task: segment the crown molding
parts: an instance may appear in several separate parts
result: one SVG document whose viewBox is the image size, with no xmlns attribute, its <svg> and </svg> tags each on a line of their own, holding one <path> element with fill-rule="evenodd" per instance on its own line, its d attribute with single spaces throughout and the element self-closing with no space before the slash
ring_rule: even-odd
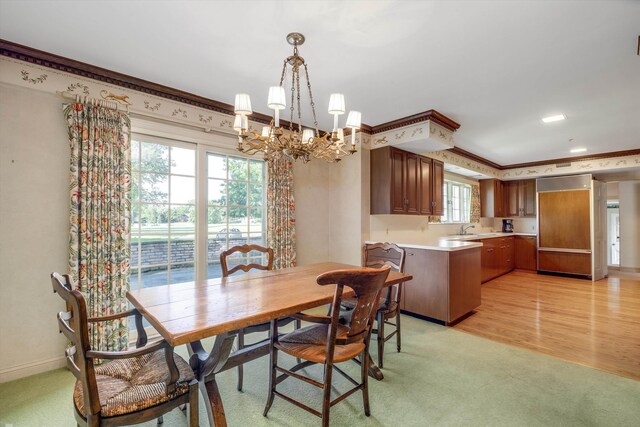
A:
<svg viewBox="0 0 640 427">
<path fill-rule="evenodd" d="M 457 130 L 461 125 L 435 110 L 432 109 L 427 111 L 419 113 L 371 127 L 372 134 L 375 134 L 414 124 L 429 120 L 453 132 Z"/>
<path fill-rule="evenodd" d="M 92 79 L 186 104 L 234 116 L 234 106 L 162 85 L 71 59 L 39 50 L 2 39 L 0 39 L 0 55 Z M 271 116 L 254 112 L 251 116 L 251 120 L 261 123 L 270 124 Z M 284 125 L 288 127 L 288 122 L 282 121 Z"/>
<path fill-rule="evenodd" d="M 568 163 L 580 161 L 590 161 L 616 157 L 622 157 L 640 155 L 640 149 L 633 149 L 631 150 L 627 150 L 612 152 L 606 152 L 573 157 L 560 158 L 540 161 L 515 164 L 503 165 L 499 166 L 501 170 L 510 169 L 532 167 L 553 164 Z"/>
<path fill-rule="evenodd" d="M 500 165 L 489 160 L 457 147 L 455 147 L 448 150 L 448 151 L 466 158 L 496 169 L 501 170 L 504 168 Z"/>
</svg>

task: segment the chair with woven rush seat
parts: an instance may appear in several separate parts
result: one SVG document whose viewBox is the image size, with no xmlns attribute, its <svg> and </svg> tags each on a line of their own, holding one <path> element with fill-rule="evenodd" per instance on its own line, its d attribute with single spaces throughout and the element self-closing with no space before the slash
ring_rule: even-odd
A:
<svg viewBox="0 0 640 427">
<path fill-rule="evenodd" d="M 222 271 L 222 277 L 226 277 L 239 271 L 248 272 L 253 269 L 262 270 L 272 270 L 274 261 L 274 250 L 257 245 L 250 245 L 246 244 L 232 247 L 220 254 L 220 259 Z M 233 268 L 229 269 L 229 259 L 233 259 L 234 254 L 249 254 L 252 252 L 257 252 L 263 256 L 266 255 L 266 265 L 257 263 L 241 264 L 236 264 Z M 238 342 L 238 351 L 245 347 L 244 339 L 246 334 L 269 331 L 270 327 L 270 322 L 266 322 L 239 329 L 237 336 Z M 295 319 L 291 317 L 287 317 L 278 320 L 279 326 L 284 326 L 295 320 L 296 324 L 296 328 L 300 328 L 301 324 L 300 320 Z M 237 389 L 241 392 L 243 384 L 243 364 L 238 365 L 238 378 Z"/>
<path fill-rule="evenodd" d="M 66 302 L 68 311 L 59 313 L 57 317 L 60 330 L 72 344 L 65 352 L 68 367 L 77 379 L 74 389 L 73 397 L 77 424 L 91 426 L 116 426 L 136 424 L 158 418 L 161 424 L 162 415 L 182 405 L 187 405 L 189 426 L 194 427 L 198 425 L 198 384 L 190 365 L 173 352 L 173 348 L 164 339 L 147 345 L 147 337 L 143 327 L 141 314 L 136 310 L 95 318 L 88 318 L 84 296 L 79 290 L 73 289 L 69 276 L 52 273 L 51 279 L 54 292 L 59 294 Z M 136 349 L 116 352 L 91 350 L 89 342 L 88 324 L 118 319 L 134 315 L 138 334 Z M 94 366 L 94 359 L 112 360 L 98 366 Z"/>
<path fill-rule="evenodd" d="M 263 416 L 267 416 L 275 395 L 322 418 L 322 426 L 328 426 L 330 407 L 356 392 L 362 390 L 365 415 L 370 416 L 368 393 L 369 344 L 371 329 L 381 291 L 390 270 L 389 265 L 378 269 L 336 270 L 324 273 L 317 277 L 318 286 L 337 285 L 330 311 L 328 316 L 314 316 L 302 314 L 292 316 L 315 324 L 294 331 L 279 337 L 278 332 L 278 322 L 271 321 L 271 340 L 270 361 L 271 365 L 270 390 Z M 323 403 L 321 412 L 293 399 L 277 390 L 277 384 L 289 377 L 293 377 L 323 389 Z M 345 286 L 355 291 L 355 302 L 349 325 L 340 324 L 340 309 Z M 331 401 L 332 374 L 334 369 L 356 386 Z M 334 364 L 354 359 L 359 356 L 361 368 L 361 383 L 357 382 Z M 323 383 L 295 372 L 314 364 L 324 364 L 324 374 Z M 304 361 L 287 370 L 277 365 L 278 350 Z"/>
<path fill-rule="evenodd" d="M 377 337 L 378 359 L 378 367 L 383 369 L 384 351 L 385 343 L 395 335 L 397 351 L 401 352 L 401 330 L 400 305 L 403 282 L 388 288 L 385 295 L 379 300 L 376 318 L 376 326 L 373 330 Z M 363 248 L 363 266 L 368 267 L 380 267 L 384 265 L 389 265 L 393 271 L 404 272 L 405 250 L 394 244 L 385 242 L 381 243 L 365 244 Z M 349 298 L 344 300 L 343 305 L 348 311 L 343 311 L 342 316 L 347 322 L 350 316 L 350 310 L 353 309 L 354 303 L 353 299 Z M 385 336 L 385 325 L 389 325 L 395 328 L 392 332 Z M 395 317 L 395 323 L 389 321 Z"/>
</svg>

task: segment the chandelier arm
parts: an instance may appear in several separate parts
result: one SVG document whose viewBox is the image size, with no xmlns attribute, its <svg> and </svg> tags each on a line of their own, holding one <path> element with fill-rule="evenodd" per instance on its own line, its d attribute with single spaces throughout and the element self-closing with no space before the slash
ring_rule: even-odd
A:
<svg viewBox="0 0 640 427">
<path fill-rule="evenodd" d="M 307 85 L 309 93 L 310 99 L 310 104 L 312 109 L 312 113 L 314 122 L 314 125 L 316 133 L 316 137 L 319 137 L 319 130 L 318 125 L 315 108 L 315 103 L 313 97 L 310 80 L 308 70 L 307 64 L 305 62 L 304 66 L 305 72 L 305 76 L 307 81 Z"/>
</svg>

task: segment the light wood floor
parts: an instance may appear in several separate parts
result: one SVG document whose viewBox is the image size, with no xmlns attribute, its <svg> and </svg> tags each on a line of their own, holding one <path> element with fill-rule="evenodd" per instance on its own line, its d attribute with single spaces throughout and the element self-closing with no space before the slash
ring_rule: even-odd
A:
<svg viewBox="0 0 640 427">
<path fill-rule="evenodd" d="M 640 381 L 640 276 L 622 275 L 594 282 L 576 279 L 542 275 L 527 272 L 515 271 L 482 285 L 482 304 L 475 313 L 452 327 L 456 329 L 497 341 L 522 347 Z"/>
</svg>

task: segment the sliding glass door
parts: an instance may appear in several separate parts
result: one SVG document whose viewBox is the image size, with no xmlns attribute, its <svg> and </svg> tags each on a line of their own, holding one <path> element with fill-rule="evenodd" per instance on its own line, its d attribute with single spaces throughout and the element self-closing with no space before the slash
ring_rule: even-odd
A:
<svg viewBox="0 0 640 427">
<path fill-rule="evenodd" d="M 213 152 L 209 147 L 173 140 L 134 134 L 132 138 L 132 198 L 131 257 L 131 289 L 190 281 L 200 278 L 221 277 L 219 257 L 221 252 L 233 246 L 246 243 L 265 245 L 264 213 L 265 209 L 265 167 L 263 161 Z M 259 261 L 259 256 L 249 254 L 240 258 Z"/>
<path fill-rule="evenodd" d="M 208 152 L 207 158 L 207 278 L 221 277 L 220 253 L 234 246 L 247 243 L 265 246 L 264 202 L 265 192 L 265 169 L 263 161 L 253 160 Z M 239 254 L 230 260 L 230 267 L 238 263 L 257 262 L 263 262 L 261 255 L 252 252 L 246 255 Z"/>
</svg>

